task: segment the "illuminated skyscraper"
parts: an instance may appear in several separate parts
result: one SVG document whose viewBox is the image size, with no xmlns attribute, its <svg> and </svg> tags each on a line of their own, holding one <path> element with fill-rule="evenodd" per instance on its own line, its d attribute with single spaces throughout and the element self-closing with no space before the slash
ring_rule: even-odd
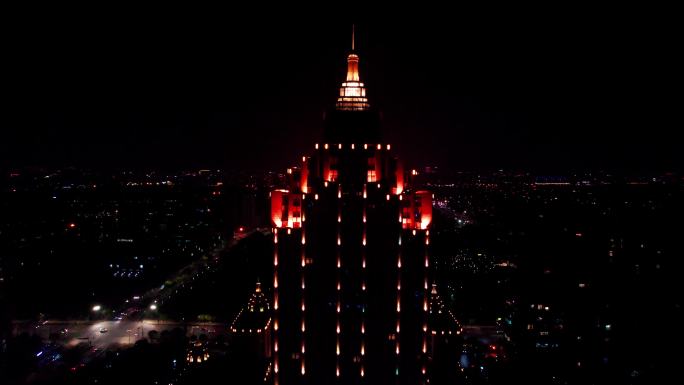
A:
<svg viewBox="0 0 684 385">
<path fill-rule="evenodd" d="M 371 107 L 359 75 L 359 57 L 353 50 L 348 57 L 347 77 L 341 86 L 335 109 L 326 114 L 323 140 L 316 144 L 311 155 L 303 157 L 301 166 L 288 169 L 288 185 L 271 193 L 271 216 L 274 235 L 273 317 L 273 379 L 275 384 L 419 384 L 427 382 L 426 366 L 428 305 L 429 229 L 432 217 L 432 194 L 427 191 L 416 191 L 411 184 L 415 172 L 405 173 L 390 145 L 381 140 L 379 114 Z"/>
</svg>

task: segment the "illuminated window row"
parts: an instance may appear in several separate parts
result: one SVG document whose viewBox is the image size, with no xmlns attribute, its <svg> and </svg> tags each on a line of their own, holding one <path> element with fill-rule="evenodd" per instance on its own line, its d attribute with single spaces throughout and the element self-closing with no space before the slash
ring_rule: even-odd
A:
<svg viewBox="0 0 684 385">
<path fill-rule="evenodd" d="M 324 149 L 327 150 L 331 147 L 328 143 L 326 143 L 322 145 Z M 375 147 L 378 150 L 382 150 L 383 146 L 382 144 L 376 144 Z M 356 144 L 351 143 L 350 147 L 352 150 L 356 149 Z M 385 146 L 386 150 L 390 150 L 391 149 L 391 145 L 390 144 L 386 144 Z M 370 147 L 367 143 L 363 145 L 364 150 L 366 150 Z M 344 144 L 338 143 L 338 149 L 342 149 L 343 145 Z M 319 144 L 315 142 L 315 149 L 319 150 Z M 413 175 L 417 175 L 417 171 L 413 170 Z M 306 161 L 306 157 L 303 157 L 303 161 Z M 357 101 L 355 100 L 345 100 L 348 101 Z M 291 169 L 287 169 L 290 170 L 288 173 L 291 173 Z M 374 145 L 370 145 L 371 149 Z"/>
<path fill-rule="evenodd" d="M 338 98 L 338 102 L 368 102 L 366 95 L 365 89 L 357 87 L 344 87 L 340 89 L 340 98 Z"/>
<path fill-rule="evenodd" d="M 342 85 L 342 87 L 364 87 L 364 83 L 362 82 L 343 82 Z"/>
</svg>

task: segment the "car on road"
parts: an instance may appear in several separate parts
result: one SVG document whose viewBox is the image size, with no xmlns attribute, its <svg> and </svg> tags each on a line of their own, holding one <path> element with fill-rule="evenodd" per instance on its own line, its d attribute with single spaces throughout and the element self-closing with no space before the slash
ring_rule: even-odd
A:
<svg viewBox="0 0 684 385">
<path fill-rule="evenodd" d="M 108 329 L 103 327 L 99 329 L 100 333 L 104 333 L 108 332 Z"/>
</svg>

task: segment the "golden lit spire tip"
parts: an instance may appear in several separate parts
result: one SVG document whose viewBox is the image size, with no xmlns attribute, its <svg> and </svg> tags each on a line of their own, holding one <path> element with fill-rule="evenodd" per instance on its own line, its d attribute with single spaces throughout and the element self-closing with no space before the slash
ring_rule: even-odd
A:
<svg viewBox="0 0 684 385">
<path fill-rule="evenodd" d="M 347 70 L 346 81 L 342 83 L 339 96 L 336 105 L 337 110 L 366 110 L 370 108 L 366 94 L 366 90 L 359 76 L 359 56 L 354 52 L 355 46 L 355 25 L 352 25 L 352 51 L 347 58 Z"/>
</svg>

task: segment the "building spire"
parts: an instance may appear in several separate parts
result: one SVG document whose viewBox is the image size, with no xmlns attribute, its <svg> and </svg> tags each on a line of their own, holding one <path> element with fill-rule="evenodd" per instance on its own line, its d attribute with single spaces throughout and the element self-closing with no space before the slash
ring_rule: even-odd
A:
<svg viewBox="0 0 684 385">
<path fill-rule="evenodd" d="M 360 80 L 359 71 L 359 56 L 354 52 L 355 48 L 355 25 L 352 25 L 352 52 L 348 55 L 347 62 L 347 70 L 346 81 L 342 84 L 336 106 L 338 110 L 366 110 L 370 108 L 366 95 L 366 91 L 364 85 Z"/>
<path fill-rule="evenodd" d="M 355 26 L 356 25 L 352 24 L 352 40 L 351 51 L 353 52 L 355 49 Z"/>
</svg>

